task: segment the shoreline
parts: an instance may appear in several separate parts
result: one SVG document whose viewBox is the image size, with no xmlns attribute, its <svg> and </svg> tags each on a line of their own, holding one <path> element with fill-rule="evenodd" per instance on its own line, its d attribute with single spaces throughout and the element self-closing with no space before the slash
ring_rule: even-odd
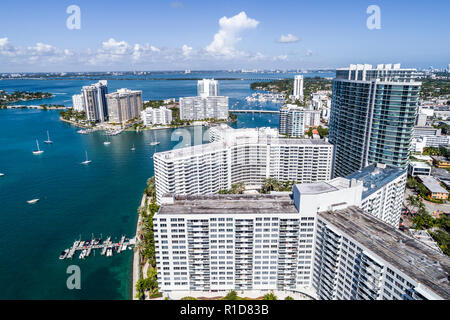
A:
<svg viewBox="0 0 450 320">
<path fill-rule="evenodd" d="M 139 250 L 135 250 L 133 254 L 132 271 L 132 295 L 131 300 L 138 300 L 136 297 L 137 292 L 136 291 L 136 284 L 140 277 L 140 254 Z M 141 216 L 138 212 L 138 217 L 136 229 L 136 244 L 139 240 L 138 235 L 139 234 L 139 230 L 141 223 Z M 140 207 L 145 206 L 146 195 L 144 192 L 141 202 Z"/>
<path fill-rule="evenodd" d="M 73 121 L 64 119 L 61 117 L 60 116 L 60 121 L 68 123 L 76 127 L 84 129 L 94 129 L 94 128 L 80 124 Z"/>
</svg>

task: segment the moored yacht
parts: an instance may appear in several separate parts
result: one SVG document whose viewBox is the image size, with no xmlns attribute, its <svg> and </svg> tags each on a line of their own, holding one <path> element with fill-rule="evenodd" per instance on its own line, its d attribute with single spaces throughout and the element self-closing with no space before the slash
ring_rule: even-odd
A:
<svg viewBox="0 0 450 320">
<path fill-rule="evenodd" d="M 53 141 L 50 140 L 49 132 L 47 129 L 47 134 L 48 138 L 45 142 L 44 140 L 44 143 L 49 144 L 53 144 Z"/>
<path fill-rule="evenodd" d="M 35 155 L 39 155 L 45 152 L 42 150 L 40 150 L 38 140 L 36 140 L 37 148 L 38 149 L 33 151 L 32 153 Z"/>
</svg>

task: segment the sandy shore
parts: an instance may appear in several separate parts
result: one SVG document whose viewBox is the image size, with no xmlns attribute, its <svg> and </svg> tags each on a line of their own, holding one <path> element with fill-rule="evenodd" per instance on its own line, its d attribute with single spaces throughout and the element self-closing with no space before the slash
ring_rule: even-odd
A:
<svg viewBox="0 0 450 320">
<path fill-rule="evenodd" d="M 136 289 L 136 284 L 139 279 L 139 274 L 140 268 L 139 264 L 140 258 L 140 254 L 138 250 L 134 250 L 133 261 L 133 268 L 132 293 L 132 300 L 138 300 L 136 297 L 137 292 Z M 138 220 L 136 230 L 136 241 L 139 241 L 137 236 L 138 236 L 139 229 L 141 222 L 141 216 L 139 213 L 138 218 Z M 141 207 L 145 205 L 146 195 L 144 194 L 141 201 Z"/>
</svg>

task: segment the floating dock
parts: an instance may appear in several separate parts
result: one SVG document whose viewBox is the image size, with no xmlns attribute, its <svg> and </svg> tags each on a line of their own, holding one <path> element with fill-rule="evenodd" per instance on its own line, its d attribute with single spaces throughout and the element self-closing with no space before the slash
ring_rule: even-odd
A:
<svg viewBox="0 0 450 320">
<path fill-rule="evenodd" d="M 136 242 L 135 238 L 130 239 L 125 236 L 122 236 L 119 242 L 112 242 L 111 237 L 107 237 L 107 239 L 103 243 L 101 238 L 93 238 L 87 241 L 78 240 L 74 242 L 72 246 L 61 253 L 60 259 L 72 259 L 78 251 L 81 251 L 79 258 L 84 259 L 97 249 L 101 249 L 101 255 L 112 256 L 113 252 L 120 253 L 128 249 L 132 249 Z"/>
</svg>

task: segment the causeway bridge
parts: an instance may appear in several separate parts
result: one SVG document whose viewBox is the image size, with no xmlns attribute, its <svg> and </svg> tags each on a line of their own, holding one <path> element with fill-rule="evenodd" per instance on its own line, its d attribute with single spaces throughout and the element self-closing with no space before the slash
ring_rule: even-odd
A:
<svg viewBox="0 0 450 320">
<path fill-rule="evenodd" d="M 234 109 L 229 109 L 229 112 L 236 113 L 254 113 L 252 114 L 259 113 L 274 114 L 278 114 L 281 112 L 278 110 L 252 110 Z"/>
</svg>

